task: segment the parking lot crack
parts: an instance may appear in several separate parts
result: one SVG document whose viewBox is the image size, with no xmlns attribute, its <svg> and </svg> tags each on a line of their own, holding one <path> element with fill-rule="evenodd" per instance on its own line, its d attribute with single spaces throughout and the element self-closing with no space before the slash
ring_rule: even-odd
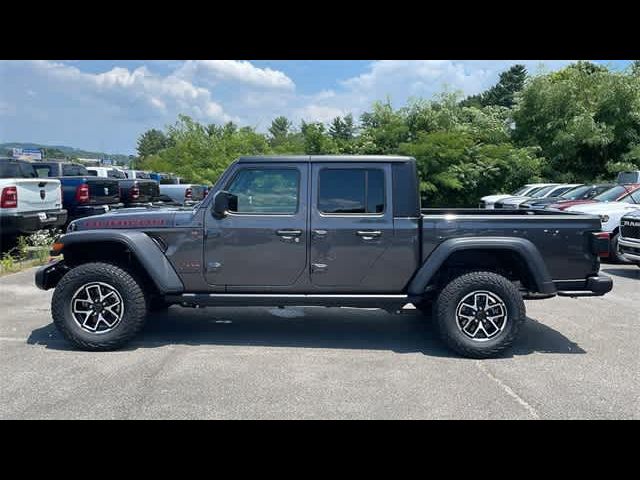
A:
<svg viewBox="0 0 640 480">
<path fill-rule="evenodd" d="M 526 409 L 530 416 L 534 419 L 538 419 L 540 418 L 537 412 L 534 407 L 527 402 L 520 396 L 510 387 L 505 383 L 493 374 L 490 371 L 484 364 L 481 360 L 476 360 L 475 362 L 477 367 L 489 378 L 496 383 L 506 394 L 514 399 L 519 404 Z"/>
</svg>

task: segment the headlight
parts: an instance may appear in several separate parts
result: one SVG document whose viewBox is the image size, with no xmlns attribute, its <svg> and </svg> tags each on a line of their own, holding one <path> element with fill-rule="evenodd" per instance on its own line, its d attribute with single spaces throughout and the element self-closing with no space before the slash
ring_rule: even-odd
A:
<svg viewBox="0 0 640 480">
<path fill-rule="evenodd" d="M 601 222 L 603 223 L 607 223 L 609 221 L 610 217 L 607 215 L 601 215 L 600 218 L 601 218 Z"/>
</svg>

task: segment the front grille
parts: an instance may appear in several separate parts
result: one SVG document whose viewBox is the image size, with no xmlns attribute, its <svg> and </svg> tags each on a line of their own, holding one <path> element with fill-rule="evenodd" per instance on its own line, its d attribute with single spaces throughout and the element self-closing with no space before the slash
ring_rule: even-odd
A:
<svg viewBox="0 0 640 480">
<path fill-rule="evenodd" d="M 640 220 L 629 221 L 623 219 L 621 223 L 621 228 L 620 233 L 623 238 L 627 238 L 640 239 L 640 225 L 630 225 L 630 223 L 634 223 L 640 224 Z"/>
</svg>

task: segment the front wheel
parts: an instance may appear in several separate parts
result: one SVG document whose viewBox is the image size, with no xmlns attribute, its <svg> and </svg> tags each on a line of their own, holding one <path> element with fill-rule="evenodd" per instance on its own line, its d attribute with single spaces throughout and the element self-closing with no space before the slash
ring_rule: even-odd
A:
<svg viewBox="0 0 640 480">
<path fill-rule="evenodd" d="M 114 350 L 124 345 L 134 337 L 144 324 L 147 311 L 145 296 L 143 290 L 136 279 L 127 271 L 117 266 L 106 263 L 87 263 L 74 268 L 64 275 L 56 287 L 52 299 L 52 314 L 55 325 L 65 338 L 81 349 L 95 351 Z"/>
<path fill-rule="evenodd" d="M 610 258 L 612 262 L 618 264 L 627 264 L 632 263 L 625 258 L 622 254 L 619 249 L 619 233 L 615 233 L 611 238 Z"/>
<path fill-rule="evenodd" d="M 520 328 L 526 318 L 525 306 L 520 292 L 510 280 L 492 272 L 472 272 L 455 278 L 442 289 L 434 305 L 434 313 L 440 334 L 445 343 L 452 349 L 463 356 L 474 358 L 487 358 L 496 356 L 511 346 L 516 338 Z"/>
</svg>

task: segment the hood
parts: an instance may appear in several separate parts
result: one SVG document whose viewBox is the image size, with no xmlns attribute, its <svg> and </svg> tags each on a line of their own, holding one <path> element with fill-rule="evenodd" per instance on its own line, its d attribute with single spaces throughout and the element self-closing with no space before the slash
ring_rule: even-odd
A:
<svg viewBox="0 0 640 480">
<path fill-rule="evenodd" d="M 640 205 L 621 202 L 597 202 L 592 204 L 586 204 L 574 205 L 566 210 L 570 212 L 576 212 L 590 214 L 604 214 L 612 212 L 634 211 L 640 208 Z"/>
<path fill-rule="evenodd" d="M 586 204 L 590 204 L 599 203 L 596 201 L 591 199 L 589 200 L 564 200 L 556 202 L 549 206 L 549 208 L 568 210 L 570 207 L 580 205 Z"/>
<path fill-rule="evenodd" d="M 500 203 L 505 204 L 518 204 L 522 202 L 530 199 L 532 197 L 522 196 L 509 196 L 500 201 Z"/>
<path fill-rule="evenodd" d="M 139 208 L 128 208 L 116 210 L 104 214 L 87 217 L 76 220 L 70 223 L 66 232 L 100 229 L 149 229 L 168 228 L 175 227 L 178 222 L 177 217 L 181 217 L 185 214 L 189 216 L 193 216 L 193 210 L 177 207 L 149 208 L 141 207 Z"/>
<path fill-rule="evenodd" d="M 486 196 L 481 198 L 481 201 L 488 202 L 493 202 L 506 198 L 513 196 L 509 194 L 495 194 L 497 195 L 492 195 Z"/>
</svg>

